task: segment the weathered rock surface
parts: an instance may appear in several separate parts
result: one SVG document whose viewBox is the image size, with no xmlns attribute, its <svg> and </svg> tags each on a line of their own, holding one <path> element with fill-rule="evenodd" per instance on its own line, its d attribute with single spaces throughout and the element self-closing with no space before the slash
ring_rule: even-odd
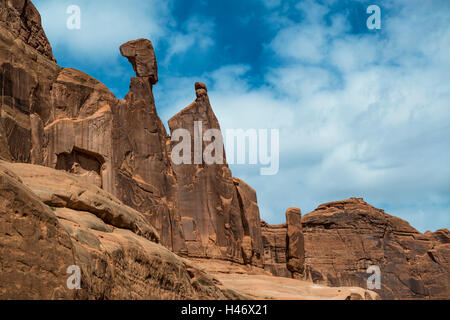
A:
<svg viewBox="0 0 450 320">
<path fill-rule="evenodd" d="M 193 103 L 169 120 L 169 126 L 173 135 L 177 130 L 186 130 L 189 134 L 191 150 L 188 154 L 187 161 L 173 166 L 178 184 L 177 192 L 178 202 L 189 257 L 205 257 L 221 259 L 244 263 L 262 264 L 261 257 L 262 246 L 259 239 L 250 237 L 259 233 L 259 211 L 256 207 L 256 193 L 237 180 L 237 189 L 234 182 L 223 151 L 223 142 L 217 148 L 222 154 L 215 154 L 216 162 L 212 164 L 207 164 L 202 150 L 207 150 L 211 143 L 204 140 L 204 134 L 212 129 L 218 130 L 220 136 L 213 141 L 223 141 L 218 121 L 211 107 L 205 84 L 196 82 L 195 86 L 197 99 Z"/>
<path fill-rule="evenodd" d="M 230 289 L 239 295 L 241 299 L 274 300 L 376 300 L 381 299 L 376 292 L 355 287 L 330 287 L 314 284 L 310 282 L 299 280 L 272 276 L 270 273 L 260 268 L 249 265 L 242 265 L 231 262 L 216 260 L 194 259 L 193 263 L 200 269 L 208 273 L 221 283 L 224 288 Z"/>
<path fill-rule="evenodd" d="M 305 268 L 306 276 L 316 282 L 322 283 L 333 286 L 355 286 L 366 287 L 368 275 L 366 271 L 369 266 L 376 265 L 381 269 L 381 290 L 377 291 L 383 299 L 419 299 L 423 298 L 446 299 L 450 298 L 450 270 L 448 262 L 450 255 L 450 246 L 442 235 L 448 234 L 448 231 L 441 231 L 431 236 L 422 234 L 413 228 L 405 221 L 390 215 L 369 205 L 361 199 L 352 198 L 348 200 L 329 203 L 321 205 L 314 211 L 304 216 L 302 222 L 305 241 Z M 436 237 L 445 241 L 435 241 Z"/>
<path fill-rule="evenodd" d="M 264 267 L 264 250 L 261 229 L 259 207 L 258 207 L 256 191 L 243 181 L 237 178 L 233 178 L 233 181 L 236 188 L 241 214 L 242 223 L 244 231 L 244 237 L 242 247 L 243 251 L 244 263 L 254 265 L 260 267 Z"/>
<path fill-rule="evenodd" d="M 293 279 L 229 279 L 230 287 L 239 288 L 239 294 L 197 268 L 195 263 L 175 255 L 166 248 L 182 256 L 218 259 L 243 264 L 249 275 L 268 277 L 267 271 L 279 276 L 301 278 L 332 286 L 366 286 L 368 265 L 379 265 L 382 273 L 382 288 L 379 292 L 383 298 L 450 298 L 450 232 L 444 229 L 422 235 L 402 220 L 388 215 L 357 198 L 326 204 L 302 218 L 300 210 L 293 207 L 287 211 L 287 223 L 276 227 L 260 221 L 256 192 L 241 180 L 232 177 L 224 155 L 216 154 L 220 164 L 195 163 L 195 159 L 202 154 L 194 140 L 199 138 L 204 151 L 212 143 L 201 138 L 208 129 L 217 129 L 221 139 L 220 126 L 210 104 L 206 84 L 195 83 L 196 101 L 168 121 L 170 130 L 185 129 L 190 133 L 192 150 L 186 155 L 194 165 L 174 164 L 171 159 L 173 144 L 156 110 L 152 87 L 158 82 L 157 62 L 151 42 L 143 38 L 121 45 L 121 52 L 130 62 L 136 73 L 130 81 L 130 90 L 124 100 L 119 100 L 99 81 L 80 71 L 58 66 L 41 25 L 39 14 L 29 0 L 0 0 L 0 159 L 9 161 L 0 163 L 0 251 L 0 298 L 92 299 L 215 298 L 262 297 L 260 293 L 251 295 L 244 286 L 258 288 L 264 293 L 267 287 L 278 288 L 278 297 L 291 297 L 286 288 L 301 283 Z M 69 263 L 81 266 L 83 289 L 76 292 L 65 290 L 66 268 Z M 331 291 L 325 294 L 328 298 L 367 297 L 364 291 Z M 294 294 L 298 297 L 317 297 L 308 289 Z M 195 121 L 202 121 L 201 130 L 195 129 Z"/>
<path fill-rule="evenodd" d="M 21 40 L 38 51 L 39 53 L 52 60 L 55 61 L 50 44 L 41 26 L 41 18 L 39 13 L 30 0 L 0 0 L 0 25 L 3 26 L 12 31 L 15 37 Z"/>
<path fill-rule="evenodd" d="M 73 246 L 70 238 L 48 206 L 44 205 L 35 194 L 21 183 L 20 179 L 0 165 L 0 299 L 74 299 L 74 293 L 67 290 L 65 285 L 67 277 L 66 272 L 67 267 L 75 264 L 75 258 L 73 254 Z"/>
<path fill-rule="evenodd" d="M 301 276 L 304 272 L 305 252 L 303 230 L 302 232 L 301 211 L 299 208 L 290 208 L 286 210 L 287 231 L 286 254 L 287 266 L 288 270 L 292 272 L 295 277 Z"/>
<path fill-rule="evenodd" d="M 139 39 L 137 40 L 131 41 L 124 44 L 120 47 L 120 51 L 122 55 L 128 59 L 132 65 L 138 77 L 148 77 L 152 86 L 158 82 L 157 63 L 152 43 L 146 39 Z"/>
<path fill-rule="evenodd" d="M 68 208 L 81 211 L 87 211 L 92 213 L 107 223 L 115 227 L 120 228 L 127 229 L 151 241 L 159 243 L 160 239 L 158 234 L 152 226 L 148 223 L 143 214 L 129 207 L 123 205 L 117 198 L 94 185 L 87 183 L 76 175 L 73 175 L 63 171 L 40 166 L 18 163 L 12 163 L 0 162 L 0 164 L 20 177 L 21 181 L 28 187 L 48 206 L 57 207 Z"/>
<path fill-rule="evenodd" d="M 152 84 L 157 82 L 157 72 L 155 55 L 150 41 L 141 39 L 124 44 L 121 48 L 122 54 L 129 58 L 132 52 L 135 58 L 137 67 L 135 67 L 134 58 L 130 60 L 135 68 L 138 76 L 131 79 L 130 90 L 124 101 L 120 101 L 113 109 L 114 115 L 113 142 L 114 150 L 113 167 L 117 170 L 116 179 L 116 190 L 114 194 L 126 204 L 145 214 L 161 235 L 161 240 L 164 245 L 180 255 L 187 253 L 176 194 L 177 183 L 170 157 L 170 139 L 162 122 L 158 116 L 152 90 Z M 154 66 L 150 73 L 139 71 L 143 65 L 149 70 L 150 66 Z"/>
<path fill-rule="evenodd" d="M 128 42 L 121 46 L 120 51 L 131 63 L 136 73 L 130 82 L 130 90 L 124 100 L 118 100 L 103 84 L 84 73 L 70 68 L 61 69 L 56 65 L 44 32 L 41 27 L 39 15 L 29 1 L 9 2 L 2 1 L 2 17 L 15 16 L 18 22 L 4 18 L 0 24 L 1 91 L 0 128 L 0 157 L 4 160 L 42 165 L 74 174 L 87 183 L 93 184 L 114 195 L 122 202 L 142 213 L 147 221 L 153 225 L 160 235 L 161 243 L 176 253 L 193 256 L 215 257 L 262 265 L 262 247 L 259 235 L 259 213 L 254 192 L 242 182 L 240 199 L 225 159 L 222 165 L 174 167 L 170 158 L 171 147 L 170 138 L 157 113 L 152 86 L 158 82 L 157 64 L 154 50 L 150 40 L 140 39 Z M 221 129 L 209 103 L 205 84 L 196 83 L 197 101 L 171 120 L 172 126 L 186 126 L 193 129 L 194 120 L 204 120 L 203 127 Z M 197 173 L 199 178 L 191 185 L 192 180 Z M 184 240 L 187 231 L 189 240 Z"/>
<path fill-rule="evenodd" d="M 175 192 L 176 185 L 167 148 L 169 138 L 155 108 L 150 78 L 157 76 L 156 64 L 152 74 L 131 79 L 130 92 L 124 101 L 118 100 L 103 84 L 84 73 L 71 68 L 61 69 L 49 58 L 16 34 L 17 23 L 0 23 L 0 83 L 1 87 L 0 128 L 0 158 L 4 160 L 43 165 L 76 174 L 88 183 L 92 183 L 113 194 L 128 205 L 143 213 L 148 221 L 152 223 L 161 235 L 161 242 L 175 252 L 186 253 L 183 234 L 177 208 Z M 137 60 L 155 55 L 148 39 L 148 48 L 138 47 Z M 2 13 L 10 15 L 17 14 L 10 2 L 4 4 Z M 37 33 L 44 34 L 39 24 Z"/>
<path fill-rule="evenodd" d="M 264 250 L 264 269 L 270 272 L 274 275 L 281 277 L 292 277 L 292 273 L 288 270 L 287 265 L 287 260 L 286 256 L 287 252 L 287 224 L 275 225 L 270 225 L 264 221 L 261 221 L 262 235 L 263 244 Z"/>
<path fill-rule="evenodd" d="M 88 186 L 84 184 L 83 190 L 77 189 L 77 177 L 70 174 L 43 167 L 25 164 L 13 164 L 2 162 L 0 166 L 0 246 L 2 261 L 0 265 L 0 298 L 7 299 L 205 299 L 224 299 L 233 297 L 231 290 L 222 291 L 209 275 L 199 270 L 189 262 L 177 256 L 156 242 L 158 238 L 155 233 L 150 237 L 142 237 L 129 228 L 125 220 L 131 218 L 127 214 L 139 214 L 132 209 L 120 204 L 112 195 L 108 196 L 94 185 Z M 72 264 L 81 268 L 81 290 L 70 291 L 66 284 L 69 275 L 65 272 Z M 61 201 L 60 192 L 65 182 L 62 177 L 73 182 L 69 201 Z M 100 214 L 98 209 L 109 208 L 114 203 L 115 218 Z M 61 206 L 52 209 L 42 201 Z M 91 190 L 96 190 L 99 195 L 95 195 Z M 53 177 L 57 182 L 49 183 Z M 29 185 L 37 194 L 25 185 Z"/>
</svg>

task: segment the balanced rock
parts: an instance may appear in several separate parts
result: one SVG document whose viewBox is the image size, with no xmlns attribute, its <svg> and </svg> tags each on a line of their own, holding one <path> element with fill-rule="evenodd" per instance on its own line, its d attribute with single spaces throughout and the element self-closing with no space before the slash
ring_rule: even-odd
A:
<svg viewBox="0 0 450 320">
<path fill-rule="evenodd" d="M 140 39 L 131 41 L 124 44 L 120 47 L 120 51 L 122 55 L 128 59 L 132 65 L 136 73 L 137 77 L 148 77 L 152 85 L 156 84 L 158 80 L 157 62 L 153 46 L 150 40 L 144 39 Z"/>
</svg>

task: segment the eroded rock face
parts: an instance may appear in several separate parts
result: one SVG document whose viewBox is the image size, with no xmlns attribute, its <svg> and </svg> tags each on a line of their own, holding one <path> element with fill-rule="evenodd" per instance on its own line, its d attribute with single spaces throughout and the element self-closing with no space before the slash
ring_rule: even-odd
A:
<svg viewBox="0 0 450 320">
<path fill-rule="evenodd" d="M 1 87 L 0 128 L 0 158 L 4 160 L 43 165 L 75 174 L 87 183 L 92 183 L 113 194 L 130 206 L 142 212 L 161 234 L 161 242 L 173 251 L 180 253 L 186 252 L 179 216 L 174 198 L 176 182 L 170 164 L 167 148 L 169 138 L 156 112 L 151 85 L 157 73 L 156 65 L 151 74 L 131 79 L 130 92 L 124 101 L 118 100 L 103 84 L 84 73 L 70 68 L 60 69 L 52 59 L 37 50 L 16 34 L 16 23 L 0 24 L 0 83 Z M 137 45 L 136 60 L 140 61 L 154 55 L 150 41 L 147 51 Z M 9 2 L 3 8 L 5 14 L 14 15 L 16 11 Z M 41 28 L 37 33 L 44 34 Z"/>
<path fill-rule="evenodd" d="M 70 238 L 48 206 L 44 205 L 35 194 L 21 183 L 19 178 L 0 165 L 0 255 L 1 259 L 0 268 L 0 299 L 74 299 L 74 293 L 69 291 L 65 286 L 67 278 L 66 271 L 67 267 L 76 263 L 73 254 L 73 246 Z"/>
<path fill-rule="evenodd" d="M 405 221 L 387 214 L 369 205 L 361 199 L 352 199 L 324 204 L 302 218 L 303 231 L 305 239 L 305 268 L 306 276 L 315 282 L 324 283 L 333 286 L 355 286 L 366 287 L 368 275 L 366 271 L 369 266 L 374 265 L 379 266 L 381 273 L 381 290 L 376 290 L 383 299 L 420 299 L 424 298 L 441 299 L 448 299 L 450 293 L 449 244 L 445 243 L 445 230 L 433 235 L 423 235 L 413 228 Z M 444 242 L 436 241 L 436 237 Z"/>
<path fill-rule="evenodd" d="M 275 276 L 292 278 L 292 274 L 287 267 L 287 224 L 275 225 L 270 225 L 264 221 L 261 221 L 262 238 L 264 250 L 264 269 L 270 272 Z"/>
<path fill-rule="evenodd" d="M 157 113 L 152 86 L 158 82 L 157 62 L 152 44 L 149 40 L 140 39 L 124 43 L 119 50 L 128 59 L 136 72 L 136 77 L 131 78 L 129 92 L 124 100 L 118 100 L 103 84 L 84 73 L 70 68 L 61 69 L 55 63 L 50 46 L 41 27 L 39 15 L 29 1 L 3 1 L 1 7 L 2 16 L 0 47 L 1 69 L 0 77 L 2 100 L 0 112 L 0 157 L 4 160 L 42 165 L 71 173 L 86 182 L 113 194 L 127 205 L 142 213 L 147 221 L 157 229 L 162 244 L 178 254 L 211 257 L 220 257 L 237 261 L 262 265 L 262 248 L 259 235 L 259 213 L 254 192 L 242 183 L 242 187 L 235 186 L 227 163 L 207 167 L 195 166 L 180 168 L 173 167 L 170 157 L 171 147 L 170 138 Z M 188 108 L 172 119 L 172 124 L 180 120 L 180 126 L 189 123 L 191 119 L 204 120 L 204 128 L 220 128 L 209 103 L 206 85 L 197 82 L 195 89 L 198 97 L 192 108 Z M 195 184 L 195 191 L 189 190 L 191 177 L 198 173 L 200 178 Z M 190 247 L 188 251 L 185 237 L 185 231 Z M 178 213 L 184 211 L 183 217 Z"/>
<path fill-rule="evenodd" d="M 49 59 L 55 61 L 50 44 L 42 28 L 40 14 L 30 0 L 0 0 L 0 25 L 3 26 L 12 31 L 15 37 L 22 40 L 27 44 Z"/>
<path fill-rule="evenodd" d="M 155 55 L 150 41 L 142 39 L 126 43 L 121 48 L 122 54 L 129 59 L 136 71 L 137 75 L 131 79 L 130 90 L 125 99 L 113 107 L 114 116 L 113 140 L 114 152 L 113 166 L 116 170 L 116 189 L 115 194 L 128 205 L 144 213 L 160 233 L 162 243 L 175 252 L 181 254 L 187 254 L 176 195 L 177 183 L 170 158 L 170 139 L 162 122 L 158 116 L 151 86 L 157 81 L 157 71 Z"/>
<path fill-rule="evenodd" d="M 191 142 L 191 151 L 189 164 L 184 163 L 173 166 L 178 183 L 177 194 L 181 217 L 189 256 L 194 257 L 205 257 L 229 260 L 241 263 L 250 263 L 261 264 L 261 243 L 258 238 L 252 239 L 252 235 L 257 236 L 258 232 L 259 211 L 256 206 L 256 194 L 242 183 L 236 180 L 237 190 L 223 152 L 220 161 L 213 164 L 206 164 L 202 151 L 198 150 L 195 141 L 200 141 L 204 151 L 212 143 L 204 141 L 203 134 L 212 129 L 219 130 L 221 140 L 220 126 L 211 107 L 205 84 L 201 83 L 195 83 L 197 100 L 169 120 L 169 126 L 172 134 L 179 129 L 188 131 Z M 218 147 L 223 151 L 223 143 Z"/>
<path fill-rule="evenodd" d="M 128 59 L 132 65 L 138 77 L 148 77 L 152 86 L 158 82 L 157 61 L 155 56 L 154 49 L 152 44 L 149 40 L 145 39 L 137 39 L 139 40 L 130 41 L 124 44 L 120 47 L 120 51 L 122 55 Z"/>
<path fill-rule="evenodd" d="M 284 277 L 274 277 L 270 273 L 259 268 L 248 265 L 241 265 L 226 261 L 198 259 L 194 259 L 193 263 L 200 268 L 218 280 L 227 288 L 231 289 L 240 295 L 240 299 L 249 300 L 249 299 L 266 300 L 371 300 L 379 300 L 380 298 L 376 292 L 356 287 L 330 287 L 314 284 L 308 281 L 303 281 L 299 279 L 291 279 Z"/>
<path fill-rule="evenodd" d="M 39 14 L 29 0 L 0 1 L 0 158 L 17 164 L 2 163 L 8 170 L 0 169 L 0 221 L 1 255 L 9 258 L 1 261 L 0 295 L 9 298 L 73 298 L 74 293 L 65 291 L 66 270 L 62 266 L 75 263 L 82 268 L 83 290 L 76 293 L 75 298 L 110 299 L 199 298 L 237 298 L 239 294 L 223 289 L 216 281 L 190 263 L 167 250 L 190 257 L 213 258 L 261 267 L 278 276 L 301 278 L 334 286 L 366 286 L 368 265 L 378 265 L 382 273 L 382 288 L 379 292 L 383 298 L 449 298 L 450 238 L 448 229 L 422 235 L 402 220 L 388 215 L 357 198 L 326 204 L 302 218 L 299 209 L 292 208 L 287 211 L 287 223 L 276 227 L 260 221 L 256 192 L 241 180 L 232 177 L 224 155 L 220 164 L 174 165 L 171 160 L 172 143 L 157 113 L 152 90 L 158 79 L 155 53 L 150 40 L 140 39 L 121 45 L 121 52 L 131 63 L 136 73 L 130 82 L 130 91 L 124 100 L 118 99 L 101 83 L 81 71 L 57 66 L 40 21 Z M 220 128 L 210 104 L 206 84 L 195 83 L 196 101 L 168 121 L 171 131 L 187 129 L 193 139 L 196 135 L 194 121 L 202 121 L 201 131 Z M 24 278 L 33 266 L 40 271 L 30 280 Z M 193 146 L 190 156 L 193 161 L 197 154 Z M 46 168 L 18 163 L 29 163 L 46 166 Z"/>
<path fill-rule="evenodd" d="M 244 237 L 242 246 L 244 261 L 244 263 L 254 265 L 260 267 L 264 267 L 264 250 L 261 231 L 259 207 L 258 207 L 256 191 L 239 178 L 233 178 L 233 181 L 236 188 L 241 214 L 242 223 L 244 231 Z"/>
<path fill-rule="evenodd" d="M 185 260 L 177 256 L 158 243 L 159 236 L 142 218 L 142 214 L 122 204 L 113 196 L 93 185 L 89 185 L 75 175 L 35 165 L 0 162 L 0 252 L 2 259 L 0 266 L 0 298 L 7 299 L 209 299 L 231 299 L 230 290 L 222 291 L 221 284 Z M 71 290 L 67 288 L 67 268 L 74 265 L 81 268 L 81 290 Z"/>
</svg>

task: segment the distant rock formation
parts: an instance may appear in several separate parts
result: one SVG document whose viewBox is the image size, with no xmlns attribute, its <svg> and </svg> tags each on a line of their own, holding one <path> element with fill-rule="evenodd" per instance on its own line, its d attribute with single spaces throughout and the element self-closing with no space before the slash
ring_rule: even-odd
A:
<svg viewBox="0 0 450 320">
<path fill-rule="evenodd" d="M 304 272 L 300 268 L 293 269 L 298 271 L 297 277 L 330 286 L 352 286 L 367 287 L 368 267 L 373 265 L 379 267 L 381 272 L 381 290 L 375 290 L 384 299 L 448 299 L 450 295 L 450 250 L 449 231 L 445 229 L 432 233 L 422 234 L 410 226 L 406 221 L 390 215 L 368 204 L 361 199 L 351 198 L 351 199 L 324 204 L 301 219 L 302 231 L 304 238 Z M 264 226 L 263 234 L 267 239 L 273 230 L 279 230 L 280 238 L 286 233 L 286 246 L 282 249 L 282 239 L 275 241 L 278 245 L 275 252 L 273 242 L 265 243 L 265 251 L 278 253 L 273 257 L 268 266 L 276 265 L 273 274 L 285 277 L 286 273 L 283 262 L 290 271 L 300 263 L 290 264 L 289 252 L 302 246 L 290 247 L 289 224 L 279 227 Z"/>
<path fill-rule="evenodd" d="M 190 164 L 173 165 L 174 170 L 178 183 L 178 203 L 182 217 L 182 222 L 189 256 L 196 257 L 218 258 L 243 263 L 251 263 L 262 266 L 262 246 L 259 240 L 252 241 L 251 235 L 260 235 L 259 211 L 256 201 L 256 193 L 249 187 L 238 179 L 234 181 L 226 161 L 224 152 L 219 164 L 195 164 L 195 139 L 201 139 L 202 150 L 206 148 L 207 144 L 203 139 L 203 133 L 210 129 L 220 130 L 220 125 L 211 107 L 205 83 L 195 83 L 197 100 L 169 120 L 169 126 L 172 133 L 178 129 L 184 129 L 188 131 L 191 138 L 192 151 Z M 195 122 L 199 123 L 199 128 L 195 127 Z M 199 155 L 203 157 L 202 151 Z"/>
</svg>

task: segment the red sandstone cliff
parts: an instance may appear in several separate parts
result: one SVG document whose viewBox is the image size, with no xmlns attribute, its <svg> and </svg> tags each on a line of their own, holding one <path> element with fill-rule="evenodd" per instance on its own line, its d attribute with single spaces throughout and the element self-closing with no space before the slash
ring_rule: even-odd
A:
<svg viewBox="0 0 450 320">
<path fill-rule="evenodd" d="M 238 296 L 224 289 L 188 261 L 179 257 L 218 259 L 264 269 L 276 275 L 308 280 L 333 286 L 366 286 L 368 265 L 379 265 L 382 273 L 382 288 L 379 292 L 383 298 L 450 298 L 450 239 L 448 229 L 422 235 L 404 221 L 386 214 L 358 198 L 323 205 L 303 218 L 299 209 L 291 208 L 286 213 L 287 223 L 279 226 L 261 224 L 256 192 L 244 182 L 233 177 L 224 157 L 222 164 L 174 165 L 171 158 L 172 142 L 156 111 L 152 88 L 158 81 L 157 62 L 151 41 L 143 39 L 128 42 L 120 48 L 122 55 L 129 60 L 137 76 L 130 79 L 130 90 L 124 100 L 119 100 L 99 81 L 80 71 L 58 66 L 41 25 L 39 14 L 29 0 L 13 1 L 0 0 L 0 159 L 5 160 L 0 166 L 0 227 L 2 267 L 0 274 L 0 297 L 59 298 L 210 298 L 217 299 Z M 202 130 L 221 128 L 211 106 L 205 84 L 196 83 L 197 99 L 169 121 L 171 132 L 182 127 L 194 135 L 194 121 L 202 121 Z M 84 290 L 74 295 L 61 287 L 64 271 L 62 265 L 76 264 L 82 266 Z M 31 281 L 27 278 L 36 268 L 40 271 Z M 12 287 L 17 289 L 15 297 L 6 295 Z"/>
</svg>

